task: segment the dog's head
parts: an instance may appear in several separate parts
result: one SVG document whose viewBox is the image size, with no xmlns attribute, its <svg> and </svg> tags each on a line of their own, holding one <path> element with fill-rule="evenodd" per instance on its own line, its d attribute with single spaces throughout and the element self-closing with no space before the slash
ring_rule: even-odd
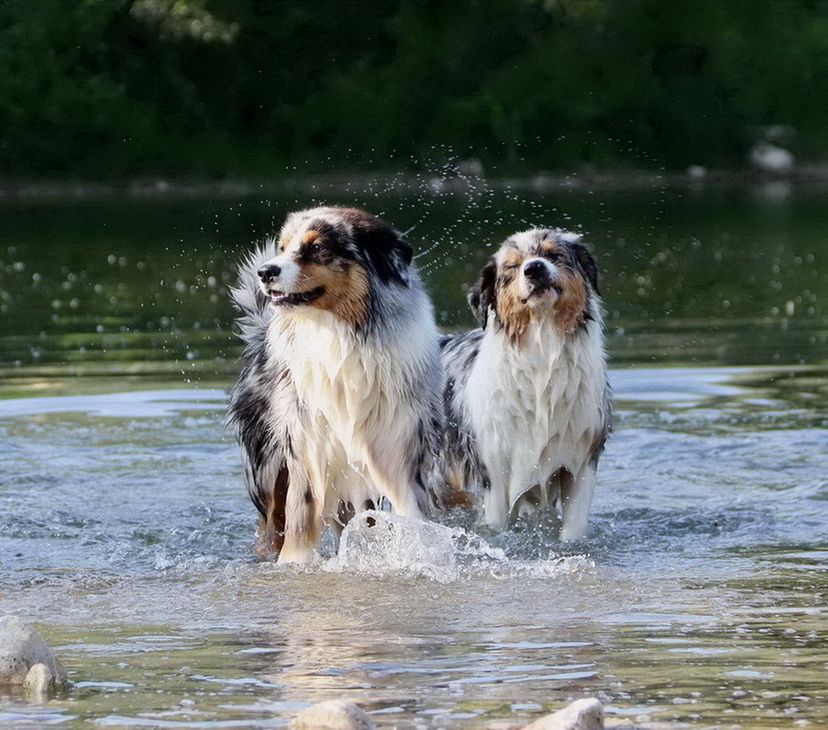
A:
<svg viewBox="0 0 828 730">
<path fill-rule="evenodd" d="M 469 302 L 482 327 L 492 326 L 502 327 L 513 342 L 517 343 L 533 319 L 549 320 L 563 335 L 574 334 L 590 317 L 591 298 L 598 296 L 598 269 L 594 258 L 581 241 L 579 235 L 557 229 L 538 228 L 515 234 L 506 240 L 484 267 L 478 281 L 469 293 Z"/>
<path fill-rule="evenodd" d="M 287 217 L 279 236 L 276 256 L 262 264 L 257 272 L 262 290 L 276 307 L 311 307 L 328 310 L 355 326 L 362 324 L 369 315 L 370 296 L 381 287 L 407 287 L 409 283 L 409 268 L 412 258 L 411 247 L 400 233 L 387 223 L 359 209 L 332 207 L 320 207 L 292 213 Z"/>
</svg>

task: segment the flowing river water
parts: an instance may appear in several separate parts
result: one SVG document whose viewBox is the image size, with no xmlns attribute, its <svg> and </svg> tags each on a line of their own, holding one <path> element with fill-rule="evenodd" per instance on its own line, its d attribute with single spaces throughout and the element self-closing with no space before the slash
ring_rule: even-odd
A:
<svg viewBox="0 0 828 730">
<path fill-rule="evenodd" d="M 421 190 L 401 195 L 377 188 L 210 200 L 5 201 L 0 204 L 0 610 L 34 622 L 70 672 L 71 688 L 44 705 L 0 693 L 0 725 L 196 727 L 280 727 L 308 703 L 339 697 L 361 703 L 380 727 L 512 727 L 581 696 L 598 696 L 611 717 L 639 722 L 678 721 L 701 727 L 823 727 L 828 706 L 828 349 L 827 189 L 770 187 L 591 189 L 577 185 L 545 192 L 504 188 L 445 189 L 425 179 Z M 505 235 L 533 223 L 583 228 L 601 264 L 617 426 L 601 463 L 589 537 L 573 545 L 556 541 L 556 526 L 541 519 L 495 534 L 456 515 L 429 526 L 382 514 L 372 529 L 359 519 L 348 528 L 342 552 L 300 569 L 260 561 L 250 552 L 256 516 L 242 488 L 237 448 L 222 428 L 223 409 L 239 363 L 226 289 L 245 247 L 277 227 L 285 211 L 317 200 L 362 204 L 409 232 L 444 329 L 470 326 L 462 284 L 472 281 L 484 258 Z"/>
</svg>

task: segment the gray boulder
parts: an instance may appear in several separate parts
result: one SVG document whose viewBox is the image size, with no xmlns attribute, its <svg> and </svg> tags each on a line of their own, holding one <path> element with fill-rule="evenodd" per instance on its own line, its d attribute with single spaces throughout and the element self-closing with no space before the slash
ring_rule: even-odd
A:
<svg viewBox="0 0 828 730">
<path fill-rule="evenodd" d="M 292 721 L 290 726 L 291 730 L 357 730 L 373 730 L 375 726 L 368 714 L 355 704 L 348 702 L 336 700 L 318 703 L 307 708 L 298 714 Z"/>
<path fill-rule="evenodd" d="M 597 698 L 586 698 L 573 702 L 559 711 L 545 716 L 527 726 L 522 730 L 604 730 L 604 711 L 602 703 Z"/>
<path fill-rule="evenodd" d="M 66 683 L 66 673 L 53 653 L 43 641 L 35 629 L 14 616 L 2 616 L 0 620 L 0 686 L 20 686 L 29 693 L 42 694 Z"/>
</svg>

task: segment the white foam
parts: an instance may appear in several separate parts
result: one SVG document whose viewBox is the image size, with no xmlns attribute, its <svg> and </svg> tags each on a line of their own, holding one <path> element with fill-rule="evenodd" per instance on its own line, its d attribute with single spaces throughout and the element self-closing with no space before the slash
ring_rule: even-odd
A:
<svg viewBox="0 0 828 730">
<path fill-rule="evenodd" d="M 595 568 L 592 560 L 584 556 L 565 556 L 553 555 L 545 559 L 528 561 L 511 559 L 502 549 L 490 545 L 481 537 L 462 529 L 398 516 L 387 512 L 368 511 L 356 516 L 343 531 L 338 554 L 320 564 L 322 571 L 380 576 L 392 574 L 404 574 L 423 577 L 442 583 L 447 583 L 487 575 L 496 579 L 504 579 L 520 575 L 532 578 L 542 578 L 590 572 Z"/>
</svg>

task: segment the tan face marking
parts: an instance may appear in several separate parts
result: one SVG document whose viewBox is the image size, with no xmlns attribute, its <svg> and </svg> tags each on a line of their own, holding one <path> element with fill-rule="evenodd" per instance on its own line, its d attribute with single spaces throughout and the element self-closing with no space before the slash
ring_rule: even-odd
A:
<svg viewBox="0 0 828 730">
<path fill-rule="evenodd" d="M 583 324 L 587 299 L 586 287 L 582 277 L 567 267 L 560 267 L 561 271 L 560 278 L 561 293 L 555 304 L 553 311 L 556 325 L 563 334 L 572 334 Z"/>
<path fill-rule="evenodd" d="M 411 251 L 404 239 L 386 223 L 363 211 L 351 208 L 322 206 L 289 214 L 279 235 L 278 254 L 268 263 L 281 268 L 281 273 L 262 286 L 276 304 L 296 304 L 330 311 L 340 318 L 358 326 L 368 321 L 372 286 L 371 276 L 358 260 L 359 256 L 348 248 L 340 249 L 338 236 L 345 235 L 352 237 L 359 250 L 362 240 L 371 249 L 362 252 L 377 267 L 376 258 L 389 270 L 382 272 L 383 279 L 405 286 L 409 283 L 401 270 L 411 259 Z M 296 294 L 309 296 L 297 298 Z"/>
<path fill-rule="evenodd" d="M 496 303 L 497 314 L 513 344 L 519 344 L 531 321 L 551 314 L 554 325 L 563 336 L 574 333 L 584 321 L 588 295 L 586 285 L 580 273 L 572 269 L 567 263 L 567 253 L 555 239 L 547 239 L 531 247 L 517 247 L 510 243 L 503 246 L 497 254 Z M 554 281 L 559 292 L 556 296 L 548 300 L 526 297 L 529 286 L 523 271 L 524 264 L 534 258 L 543 258 L 554 266 Z"/>
<path fill-rule="evenodd" d="M 302 263 L 301 269 L 309 288 L 323 287 L 325 291 L 323 295 L 309 304 L 309 306 L 330 311 L 339 318 L 353 325 L 360 325 L 366 321 L 368 314 L 369 285 L 366 271 L 359 264 L 351 264 L 344 267 L 322 265 L 314 263 Z"/>
<path fill-rule="evenodd" d="M 547 239 L 541 243 L 540 248 L 542 256 L 550 256 L 554 254 L 563 255 L 559 245 L 555 240 Z"/>
<path fill-rule="evenodd" d="M 514 248 L 508 247 L 502 254 L 499 260 L 499 267 L 505 271 L 513 270 L 516 271 L 523 263 L 525 257 L 523 253 Z"/>
<path fill-rule="evenodd" d="M 574 270 L 566 264 L 556 266 L 561 293 L 556 302 L 553 311 L 556 325 L 563 334 L 572 334 L 580 327 L 584 320 L 588 298 L 586 284 L 580 272 Z M 567 254 L 556 240 L 544 240 L 541 245 L 541 250 L 544 256 L 554 261 L 556 256 L 564 263 L 567 259 Z"/>
<path fill-rule="evenodd" d="M 530 310 L 523 301 L 523 295 L 521 291 L 521 268 L 525 257 L 523 253 L 512 247 L 506 247 L 498 254 L 496 286 L 497 290 L 496 301 L 497 314 L 512 342 L 518 343 L 521 339 L 529 324 L 531 317 Z"/>
<path fill-rule="evenodd" d="M 319 245 L 325 246 L 325 233 L 312 227 L 305 230 L 294 226 L 284 231 L 280 240 L 280 256 L 289 256 L 298 270 L 297 290 L 302 291 L 310 291 L 321 288 L 325 290 L 321 296 L 303 305 L 332 312 L 336 316 L 352 325 L 357 326 L 365 322 L 368 316 L 369 284 L 367 274 L 359 264 L 334 257 L 327 261 L 313 260 L 314 253 L 312 247 Z"/>
</svg>

